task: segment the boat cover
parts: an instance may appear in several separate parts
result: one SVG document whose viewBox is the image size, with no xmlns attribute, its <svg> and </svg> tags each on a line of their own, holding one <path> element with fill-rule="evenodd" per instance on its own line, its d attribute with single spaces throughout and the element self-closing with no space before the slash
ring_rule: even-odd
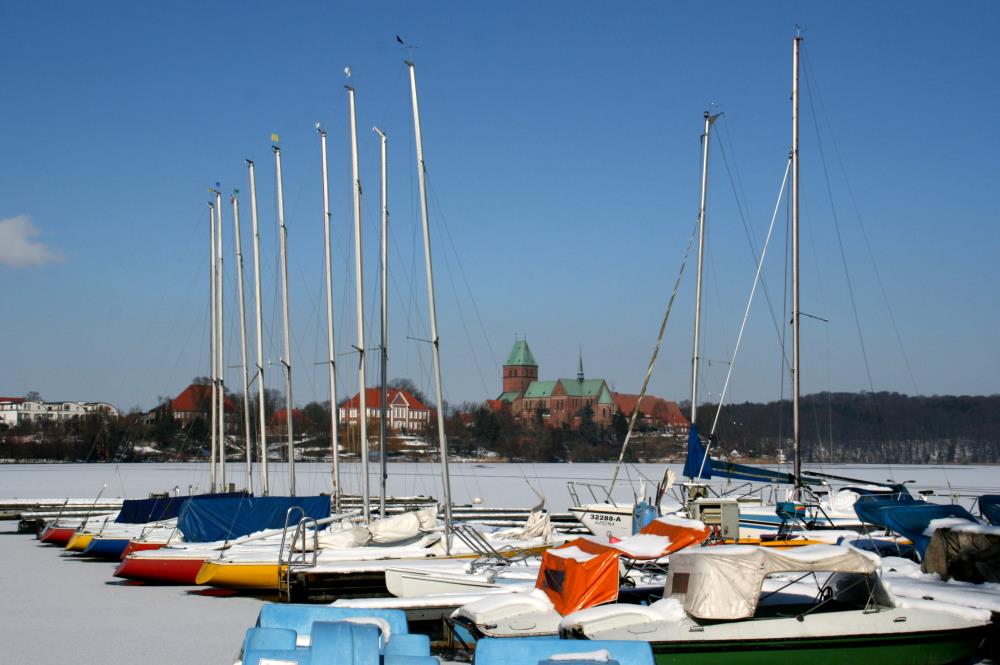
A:
<svg viewBox="0 0 1000 665">
<path fill-rule="evenodd" d="M 872 494 L 859 496 L 853 506 L 856 514 L 862 522 L 882 527 L 887 526 L 881 514 L 882 510 L 886 508 L 893 508 L 901 505 L 922 504 L 927 503 L 916 499 L 907 493 L 903 494 L 880 495 Z"/>
<path fill-rule="evenodd" d="M 909 539 L 913 544 L 919 555 L 923 557 L 930 542 L 931 535 L 928 529 L 932 520 L 948 518 L 960 518 L 976 524 L 977 522 L 973 515 L 963 507 L 956 505 L 933 504 L 925 502 L 914 502 L 907 504 L 900 504 L 882 508 L 879 513 L 885 526 L 895 532 Z"/>
<path fill-rule="evenodd" d="M 564 616 L 577 610 L 617 600 L 619 587 L 619 552 L 610 550 L 592 554 L 569 543 L 560 547 L 547 550 L 543 553 L 542 562 L 536 582 L 536 587 L 546 593 L 557 611 Z"/>
<path fill-rule="evenodd" d="M 1000 583 L 1000 527 L 966 523 L 958 520 L 944 520 L 949 525 L 941 526 L 932 523 L 931 528 L 935 527 L 921 566 L 922 571 L 926 573 L 936 573 L 943 580 L 947 581 L 951 579 L 979 584 L 985 582 Z"/>
<path fill-rule="evenodd" d="M 177 517 L 188 500 L 194 498 L 205 499 L 232 498 L 246 496 L 246 492 L 235 492 L 231 493 L 224 493 L 160 497 L 144 499 L 125 499 L 115 522 L 120 523 L 137 524 L 160 521 Z"/>
<path fill-rule="evenodd" d="M 687 478 L 706 480 L 716 477 L 720 478 L 746 480 L 767 483 L 795 484 L 795 475 L 753 466 L 727 462 L 709 457 L 700 440 L 696 424 L 692 424 L 689 432 L 687 452 L 683 473 Z M 822 481 L 818 479 L 802 477 L 800 482 L 805 485 L 821 485 Z"/>
<path fill-rule="evenodd" d="M 501 665 L 572 664 L 589 663 L 594 665 L 598 663 L 628 665 L 654 665 L 654 659 L 650 643 L 642 641 L 566 640 L 554 638 L 522 639 L 498 638 L 483 638 L 476 643 L 475 665 Z M 594 653 L 605 650 L 608 656 L 595 661 Z"/>
<path fill-rule="evenodd" d="M 980 510 L 983 516 L 991 525 L 1000 526 L 1000 495 L 981 495 L 978 502 Z"/>
<path fill-rule="evenodd" d="M 849 547 L 829 545 L 810 545 L 791 550 L 779 550 L 745 545 L 725 545 L 682 550 L 672 555 L 664 596 L 675 597 L 682 601 L 686 612 L 697 619 L 714 620 L 732 620 L 752 617 L 757 609 L 764 580 L 770 574 L 786 572 L 833 572 L 870 574 L 875 572 L 881 563 L 878 556 Z"/>
<path fill-rule="evenodd" d="M 605 542 L 595 537 L 583 537 L 570 542 L 565 546 L 575 546 L 588 553 L 595 554 L 611 551 L 617 552 L 623 557 L 635 560 L 653 560 L 661 558 L 687 546 L 705 541 L 711 532 L 701 521 L 671 516 L 662 516 L 647 524 L 638 534 L 612 542 Z"/>
<path fill-rule="evenodd" d="M 266 529 L 284 527 L 288 510 L 293 507 L 300 507 L 307 516 L 318 520 L 329 517 L 331 508 L 330 496 L 285 497 L 279 496 L 257 497 L 221 498 L 210 499 L 193 498 L 185 504 L 178 518 L 178 527 L 188 542 L 213 542 L 238 537 Z M 292 522 L 298 522 L 301 516 L 297 510 L 292 516 Z"/>
</svg>

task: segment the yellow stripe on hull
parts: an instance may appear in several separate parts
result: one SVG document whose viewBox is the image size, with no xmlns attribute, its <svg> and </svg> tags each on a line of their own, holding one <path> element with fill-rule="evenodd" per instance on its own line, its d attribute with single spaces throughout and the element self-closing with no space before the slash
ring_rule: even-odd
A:
<svg viewBox="0 0 1000 665">
<path fill-rule="evenodd" d="M 85 533 L 75 533 L 65 546 L 65 550 L 81 552 L 86 549 L 93 539 L 93 534 Z"/>
<path fill-rule="evenodd" d="M 231 589 L 278 589 L 279 571 L 284 568 L 275 563 L 249 563 L 206 561 L 202 566 L 196 578 L 196 584 Z"/>
<path fill-rule="evenodd" d="M 736 541 L 730 540 L 724 541 L 724 544 L 731 544 L 750 545 L 780 549 L 791 549 L 809 545 L 820 544 L 829 544 L 828 542 L 819 540 L 804 538 L 798 538 L 783 540 L 763 540 L 759 538 L 741 538 Z"/>
</svg>

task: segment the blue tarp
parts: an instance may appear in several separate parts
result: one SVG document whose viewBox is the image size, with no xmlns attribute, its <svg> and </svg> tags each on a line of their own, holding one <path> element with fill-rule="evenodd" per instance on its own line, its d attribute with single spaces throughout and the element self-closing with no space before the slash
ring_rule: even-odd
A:
<svg viewBox="0 0 1000 665">
<path fill-rule="evenodd" d="M 915 502 L 907 504 L 901 504 L 881 509 L 880 514 L 887 527 L 910 540 L 919 554 L 923 558 L 931 539 L 925 532 L 932 520 L 947 518 L 959 518 L 966 519 L 973 523 L 978 523 L 972 514 L 962 507 L 957 505 L 949 505 L 933 504 L 925 502 Z"/>
<path fill-rule="evenodd" d="M 982 495 L 979 499 L 979 505 L 980 511 L 983 516 L 991 525 L 1000 526 L 1000 495 Z"/>
<path fill-rule="evenodd" d="M 757 467 L 721 461 L 710 457 L 706 457 L 706 451 L 700 440 L 696 425 L 692 424 L 689 432 L 687 454 L 683 472 L 686 477 L 707 480 L 713 477 L 744 480 L 768 483 L 774 483 L 795 484 L 795 477 L 791 474 L 774 471 Z M 802 484 L 811 485 L 820 485 L 821 481 L 802 478 Z"/>
<path fill-rule="evenodd" d="M 246 492 L 236 492 L 232 493 L 205 494 L 190 496 L 177 496 L 143 499 L 125 499 L 118 516 L 115 521 L 119 523 L 139 524 L 158 521 L 177 517 L 188 500 L 192 498 L 207 499 L 230 498 L 246 496 Z"/>
<path fill-rule="evenodd" d="M 917 503 L 921 504 L 925 503 L 913 497 L 908 494 L 892 494 L 888 495 L 870 494 L 859 496 L 854 505 L 855 512 L 861 521 L 873 525 L 883 527 L 887 526 L 881 513 L 883 509 L 896 507 L 902 505 L 911 505 Z"/>
<path fill-rule="evenodd" d="M 276 497 L 272 496 L 212 499 L 193 498 L 186 503 L 178 518 L 178 526 L 188 542 L 209 542 L 238 537 L 266 529 L 284 527 L 288 508 L 301 507 L 307 517 L 318 519 L 329 517 L 331 508 L 330 496 Z M 293 524 L 302 518 L 297 511 L 292 517 Z"/>
</svg>

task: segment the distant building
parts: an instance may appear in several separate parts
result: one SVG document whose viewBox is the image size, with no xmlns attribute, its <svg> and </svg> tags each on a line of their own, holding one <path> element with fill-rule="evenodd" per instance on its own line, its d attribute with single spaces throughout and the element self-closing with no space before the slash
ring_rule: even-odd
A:
<svg viewBox="0 0 1000 665">
<path fill-rule="evenodd" d="M 78 419 L 91 415 L 100 414 L 114 418 L 119 417 L 119 412 L 113 405 L 101 402 L 46 402 L 14 398 L 0 397 L 0 422 L 10 426 L 15 426 L 23 422 L 57 422 Z"/>
<path fill-rule="evenodd" d="M 387 398 L 388 429 L 402 433 L 417 432 L 427 430 L 432 410 L 407 390 L 389 388 Z M 339 406 L 339 422 L 343 425 L 357 425 L 359 421 L 360 392 Z M 381 388 L 366 388 L 365 396 L 366 402 L 367 421 L 378 423 L 380 419 Z"/>
<path fill-rule="evenodd" d="M 615 409 L 613 397 L 604 379 L 585 379 L 581 356 L 576 379 L 538 380 L 538 365 L 525 340 L 517 340 L 506 360 L 503 369 L 503 392 L 497 400 L 509 409 L 515 418 L 524 422 L 529 422 L 538 417 L 549 427 L 568 427 L 574 430 L 580 426 L 589 406 L 594 423 L 604 426 L 610 425 Z"/>
<path fill-rule="evenodd" d="M 508 409 L 517 420 L 527 423 L 539 418 L 549 427 L 565 427 L 575 429 L 581 426 L 586 409 L 590 408 L 594 422 L 602 426 L 609 426 L 615 413 L 620 412 L 628 418 L 635 409 L 639 396 L 612 392 L 604 379 L 586 379 L 581 355 L 576 379 L 539 380 L 538 364 L 525 340 L 516 340 L 503 366 L 503 393 L 495 400 L 488 400 L 487 405 L 494 410 Z M 676 403 L 650 395 L 645 395 L 640 405 L 641 426 L 672 431 L 686 431 L 688 423 Z"/>
<path fill-rule="evenodd" d="M 199 417 L 207 420 L 211 414 L 212 394 L 212 386 L 208 384 L 189 384 L 180 394 L 150 411 L 147 415 L 147 422 L 153 422 L 168 414 L 173 420 L 188 423 Z M 227 396 L 224 400 L 226 430 L 241 422 L 241 418 L 236 418 L 239 413 L 237 404 Z"/>
</svg>

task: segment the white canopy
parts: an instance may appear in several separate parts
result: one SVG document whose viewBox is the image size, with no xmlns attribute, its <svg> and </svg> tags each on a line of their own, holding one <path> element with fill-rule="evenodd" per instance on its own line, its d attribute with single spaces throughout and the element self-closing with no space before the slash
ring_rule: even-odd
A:
<svg viewBox="0 0 1000 665">
<path fill-rule="evenodd" d="M 766 575 L 785 572 L 833 572 L 871 574 L 879 568 L 879 557 L 851 547 L 828 545 L 814 545 L 780 551 L 765 547 L 732 545 L 683 549 L 671 555 L 669 573 L 665 589 L 665 596 L 677 598 L 683 602 L 685 611 L 694 618 L 712 620 L 727 620 L 753 617 L 759 602 L 763 582 Z"/>
</svg>

